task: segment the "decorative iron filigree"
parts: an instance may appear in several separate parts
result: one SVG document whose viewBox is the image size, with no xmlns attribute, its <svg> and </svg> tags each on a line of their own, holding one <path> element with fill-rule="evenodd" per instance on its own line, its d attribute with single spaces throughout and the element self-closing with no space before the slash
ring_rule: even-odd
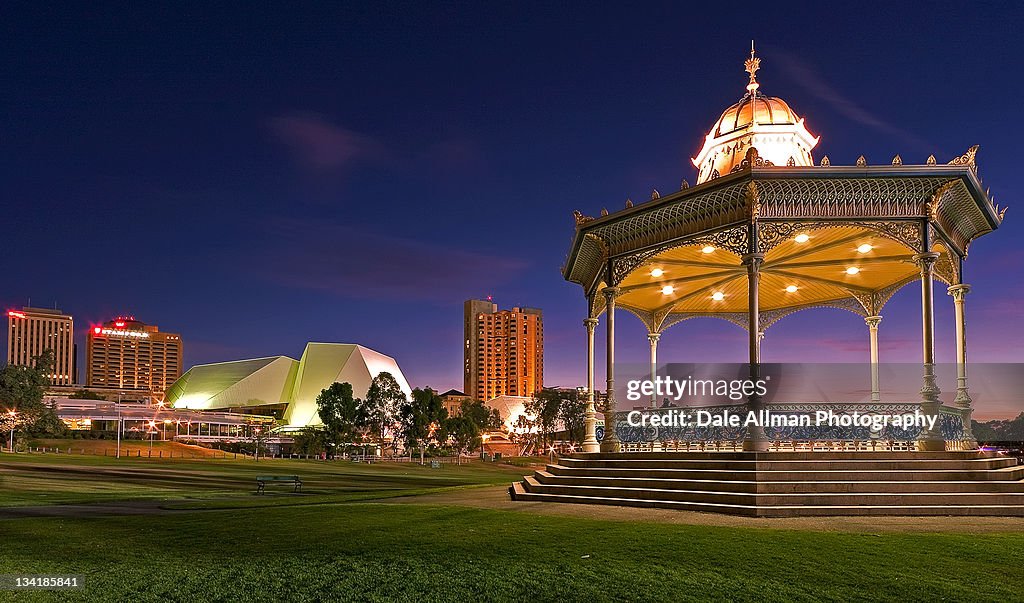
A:
<svg viewBox="0 0 1024 603">
<path fill-rule="evenodd" d="M 930 154 L 926 161 L 926 165 L 936 165 L 936 159 L 933 153 L 931 156 Z"/>
<path fill-rule="evenodd" d="M 859 167 L 864 167 L 867 165 L 866 158 L 862 155 L 861 154 L 856 161 L 856 165 Z"/>
<path fill-rule="evenodd" d="M 746 226 L 741 226 L 718 231 L 708 235 L 697 237 L 691 240 L 691 244 L 707 244 L 719 248 L 725 249 L 737 255 L 741 256 L 749 252 L 749 244 L 747 230 Z"/>
<path fill-rule="evenodd" d="M 977 168 L 975 160 L 976 155 L 980 145 L 973 145 L 962 155 L 948 162 L 948 165 L 961 166 L 969 166 L 976 174 Z"/>
<path fill-rule="evenodd" d="M 752 180 L 747 183 L 745 191 L 745 198 L 751 219 L 755 220 L 759 217 L 761 208 L 758 186 L 756 182 Z"/>
<path fill-rule="evenodd" d="M 924 216 L 933 221 L 938 220 L 939 211 L 942 201 L 945 195 L 958 181 L 952 180 L 938 187 L 929 200 L 925 202 L 923 208 Z"/>
<path fill-rule="evenodd" d="M 820 162 L 820 166 L 823 167 L 830 167 L 831 165 L 829 158 L 826 154 L 825 156 L 823 156 Z"/>
<path fill-rule="evenodd" d="M 899 154 L 895 155 L 895 156 L 892 161 L 892 165 L 895 166 L 901 166 L 903 165 L 903 161 L 900 155 Z"/>
<path fill-rule="evenodd" d="M 576 225 L 579 226 L 595 220 L 595 218 L 584 215 L 580 210 L 574 210 L 573 213 Z"/>
</svg>

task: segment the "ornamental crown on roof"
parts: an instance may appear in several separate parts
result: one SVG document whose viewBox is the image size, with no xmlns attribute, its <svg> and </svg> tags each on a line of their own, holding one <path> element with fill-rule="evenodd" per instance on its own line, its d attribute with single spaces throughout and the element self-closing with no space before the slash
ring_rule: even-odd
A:
<svg viewBox="0 0 1024 603">
<path fill-rule="evenodd" d="M 810 166 L 814 164 L 811 152 L 821 138 L 812 136 L 805 127 L 804 122 L 782 99 L 767 96 L 759 92 L 759 84 L 756 79 L 756 73 L 760 67 L 760 58 L 756 57 L 752 41 L 750 58 L 745 61 L 744 65 L 749 77 L 746 94 L 736 103 L 725 110 L 706 136 L 700 152 L 691 161 L 698 170 L 697 183 L 701 183 L 739 169 L 749 149 L 756 146 L 758 159 L 768 165 L 781 165 Z"/>
</svg>

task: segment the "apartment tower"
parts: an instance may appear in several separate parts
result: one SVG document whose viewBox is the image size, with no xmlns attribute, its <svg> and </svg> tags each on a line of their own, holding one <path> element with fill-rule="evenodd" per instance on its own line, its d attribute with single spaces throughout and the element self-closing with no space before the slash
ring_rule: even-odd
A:
<svg viewBox="0 0 1024 603">
<path fill-rule="evenodd" d="M 54 355 L 54 367 L 49 376 L 52 385 L 72 385 L 77 381 L 76 350 L 74 342 L 74 329 L 72 316 L 63 314 L 60 310 L 25 307 L 21 310 L 8 310 L 8 349 L 7 360 L 8 364 L 22 366 L 31 366 L 34 358 L 50 349 Z"/>
<path fill-rule="evenodd" d="M 500 396 L 529 396 L 543 388 L 543 326 L 542 311 L 538 309 L 514 307 L 510 310 L 498 310 L 498 306 L 490 301 L 467 300 L 464 305 L 464 391 L 466 395 L 485 401 Z"/>
</svg>

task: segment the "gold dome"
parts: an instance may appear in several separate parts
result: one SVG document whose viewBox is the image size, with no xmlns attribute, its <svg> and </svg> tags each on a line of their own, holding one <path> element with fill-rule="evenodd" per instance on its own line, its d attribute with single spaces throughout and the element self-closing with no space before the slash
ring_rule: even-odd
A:
<svg viewBox="0 0 1024 603">
<path fill-rule="evenodd" d="M 774 124 L 795 125 L 800 119 L 784 100 L 773 97 L 769 97 L 756 92 L 746 95 L 738 102 L 726 109 L 711 130 L 713 137 L 719 137 L 750 126 L 753 121 L 759 124 Z"/>
<path fill-rule="evenodd" d="M 760 64 L 760 59 L 755 57 L 752 49 L 750 58 L 745 63 L 746 70 L 750 75 L 747 92 L 740 100 L 725 110 L 706 136 L 702 149 L 691 161 L 698 170 L 697 182 L 701 183 L 740 169 L 748 150 L 752 147 L 757 149 L 759 157 L 768 165 L 787 166 L 810 166 L 814 164 L 811 152 L 820 139 L 811 135 L 804 126 L 804 122 L 783 99 L 764 95 L 758 91 L 759 86 L 755 76 Z"/>
</svg>

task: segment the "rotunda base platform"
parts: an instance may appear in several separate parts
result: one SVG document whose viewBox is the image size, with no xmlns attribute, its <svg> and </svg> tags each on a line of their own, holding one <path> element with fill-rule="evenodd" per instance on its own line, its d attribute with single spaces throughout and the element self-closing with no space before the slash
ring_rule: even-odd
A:
<svg viewBox="0 0 1024 603">
<path fill-rule="evenodd" d="M 979 451 L 939 452 L 701 452 L 679 453 L 601 453 L 577 454 L 566 457 L 509 487 L 512 500 L 665 508 L 764 517 L 851 515 L 959 515 L 1024 516 L 1024 466 L 1015 458 Z"/>
</svg>

